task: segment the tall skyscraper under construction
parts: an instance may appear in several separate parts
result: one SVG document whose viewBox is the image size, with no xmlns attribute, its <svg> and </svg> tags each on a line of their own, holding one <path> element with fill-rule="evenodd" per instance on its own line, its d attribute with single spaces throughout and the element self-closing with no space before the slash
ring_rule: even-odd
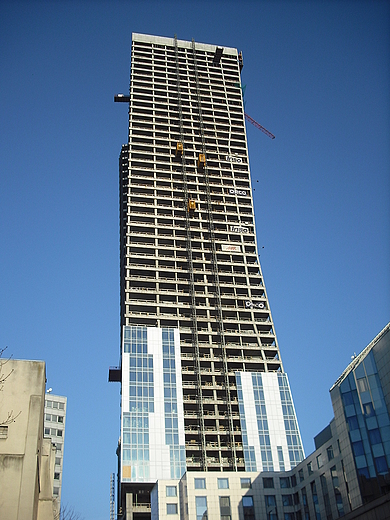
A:
<svg viewBox="0 0 390 520">
<path fill-rule="evenodd" d="M 150 490 L 158 479 L 181 478 L 186 471 L 268 471 L 288 470 L 301 461 L 304 455 L 287 376 L 284 372 L 258 256 L 240 74 L 242 58 L 237 49 L 133 33 L 132 44 L 130 92 L 115 99 L 129 103 L 129 137 L 120 154 L 120 277 L 122 345 L 120 370 L 110 370 L 110 380 L 121 380 L 121 438 L 119 450 L 120 488 L 129 491 L 140 500 L 143 492 Z"/>
</svg>

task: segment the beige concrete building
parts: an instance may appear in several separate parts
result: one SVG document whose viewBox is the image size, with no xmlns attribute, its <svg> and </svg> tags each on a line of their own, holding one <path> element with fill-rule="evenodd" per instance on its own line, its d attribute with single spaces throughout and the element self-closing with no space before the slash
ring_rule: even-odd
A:
<svg viewBox="0 0 390 520">
<path fill-rule="evenodd" d="M 0 381 L 4 380 L 0 388 L 0 517 L 9 520 L 53 520 L 57 515 L 53 498 L 53 485 L 55 454 L 55 448 L 52 444 L 50 439 L 44 437 L 45 372 L 45 363 L 41 361 L 11 360 L 1 363 L 0 368 Z"/>
</svg>

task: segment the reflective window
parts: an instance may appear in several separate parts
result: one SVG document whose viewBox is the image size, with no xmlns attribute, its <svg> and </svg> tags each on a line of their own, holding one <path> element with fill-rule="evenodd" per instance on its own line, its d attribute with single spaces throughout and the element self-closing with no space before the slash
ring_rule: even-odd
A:
<svg viewBox="0 0 390 520">
<path fill-rule="evenodd" d="M 352 446 L 355 457 L 362 455 L 364 455 L 364 449 L 362 441 L 359 441 L 352 443 Z"/>
<path fill-rule="evenodd" d="M 207 498 L 202 496 L 203 497 L 195 497 L 196 505 L 196 520 L 207 520 Z"/>
<path fill-rule="evenodd" d="M 218 478 L 218 489 L 228 489 L 229 487 L 229 482 L 228 478 Z"/>
<path fill-rule="evenodd" d="M 359 428 L 358 420 L 356 416 L 352 416 L 347 418 L 347 422 L 349 427 L 350 432 L 351 431 L 355 430 Z"/>
<path fill-rule="evenodd" d="M 196 478 L 194 479 L 195 489 L 206 489 L 206 480 L 203 478 Z"/>
<path fill-rule="evenodd" d="M 322 458 L 322 454 L 319 454 L 316 459 L 317 461 L 317 467 L 320 468 L 323 466 Z"/>
<path fill-rule="evenodd" d="M 176 497 L 177 495 L 177 487 L 175 486 L 166 486 L 166 496 L 169 497 Z"/>
<path fill-rule="evenodd" d="M 376 468 L 378 474 L 387 474 L 388 472 L 388 468 L 385 456 L 381 456 L 374 459 Z"/>
<path fill-rule="evenodd" d="M 178 505 L 175 503 L 167 503 L 167 514 L 178 514 Z"/>
<path fill-rule="evenodd" d="M 244 496 L 242 499 L 242 503 L 244 508 L 247 507 L 253 507 L 254 503 L 253 502 L 253 497 L 251 496 Z"/>
<path fill-rule="evenodd" d="M 283 488 L 290 488 L 290 481 L 289 477 L 280 477 L 280 487 Z"/>
<path fill-rule="evenodd" d="M 369 438 L 372 445 L 373 443 L 373 445 L 381 443 L 381 437 L 380 432 L 378 428 L 371 430 L 369 430 Z"/>
<path fill-rule="evenodd" d="M 275 496 L 271 495 L 266 495 L 265 498 L 266 505 L 267 507 L 271 506 L 275 506 L 276 504 L 276 500 Z"/>
<path fill-rule="evenodd" d="M 251 488 L 251 478 L 241 478 L 241 487 L 242 489 Z"/>
<path fill-rule="evenodd" d="M 331 446 L 330 445 L 327 449 L 327 453 L 328 461 L 330 461 L 334 458 L 333 447 Z"/>
<path fill-rule="evenodd" d="M 264 477 L 263 480 L 263 487 L 266 488 L 274 488 L 274 482 L 272 477 Z"/>
</svg>

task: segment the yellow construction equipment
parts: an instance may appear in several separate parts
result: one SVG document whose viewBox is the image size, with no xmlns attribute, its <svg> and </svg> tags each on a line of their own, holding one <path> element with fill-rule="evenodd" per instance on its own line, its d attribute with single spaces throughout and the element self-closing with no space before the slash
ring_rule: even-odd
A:
<svg viewBox="0 0 390 520">
<path fill-rule="evenodd" d="M 196 202 L 195 200 L 190 198 L 188 201 L 188 211 L 194 211 L 196 208 Z"/>
<path fill-rule="evenodd" d="M 181 157 L 183 154 L 183 143 L 181 142 L 177 142 L 176 145 L 176 154 L 175 152 L 176 157 Z"/>
<path fill-rule="evenodd" d="M 198 160 L 197 164 L 198 170 L 203 170 L 205 166 L 206 162 L 206 159 L 205 154 L 199 154 Z"/>
</svg>

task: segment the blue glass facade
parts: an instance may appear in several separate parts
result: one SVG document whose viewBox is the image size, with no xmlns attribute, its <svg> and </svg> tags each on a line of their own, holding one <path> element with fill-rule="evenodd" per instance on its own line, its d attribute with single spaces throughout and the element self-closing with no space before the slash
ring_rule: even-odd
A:
<svg viewBox="0 0 390 520">
<path fill-rule="evenodd" d="M 260 448 L 263 470 L 266 471 L 273 471 L 274 467 L 272 458 L 272 454 L 270 436 L 268 424 L 266 407 L 263 388 L 262 377 L 261 373 L 252 373 L 252 380 L 255 404 L 255 408 L 259 438 Z"/>
<path fill-rule="evenodd" d="M 245 471 L 284 471 L 296 466 L 304 457 L 303 449 L 288 381 L 286 374 L 276 373 L 236 372 L 236 379 L 245 466 Z"/>
<path fill-rule="evenodd" d="M 186 462 L 185 447 L 180 445 L 179 440 L 178 409 L 176 379 L 176 368 L 174 334 L 173 329 L 162 329 L 163 366 L 164 398 L 165 432 L 165 442 L 170 451 L 170 462 L 171 478 L 180 479 L 186 470 Z"/>
<path fill-rule="evenodd" d="M 131 480 L 149 480 L 150 476 L 149 455 L 149 413 L 154 411 L 153 357 L 147 354 L 147 329 L 143 327 L 124 327 L 123 354 L 129 354 L 129 412 L 124 412 L 122 418 L 122 451 L 123 463 L 128 463 L 131 468 Z"/>
<path fill-rule="evenodd" d="M 304 457 L 300 435 L 290 390 L 286 374 L 278 373 L 278 380 L 281 402 L 288 449 L 288 451 L 291 467 L 295 467 L 298 463 L 302 461 Z"/>
<path fill-rule="evenodd" d="M 177 330 L 166 328 L 161 329 L 138 326 L 125 326 L 123 332 L 122 367 L 122 481 L 135 482 L 154 481 L 158 478 L 181 478 L 186 469 L 182 396 L 179 337 Z"/>
<path fill-rule="evenodd" d="M 361 485 L 366 479 L 379 478 L 389 474 L 390 458 L 390 421 L 384 398 L 372 349 L 345 378 L 339 386 L 345 418 L 348 426 L 350 441 L 357 471 Z"/>
</svg>

